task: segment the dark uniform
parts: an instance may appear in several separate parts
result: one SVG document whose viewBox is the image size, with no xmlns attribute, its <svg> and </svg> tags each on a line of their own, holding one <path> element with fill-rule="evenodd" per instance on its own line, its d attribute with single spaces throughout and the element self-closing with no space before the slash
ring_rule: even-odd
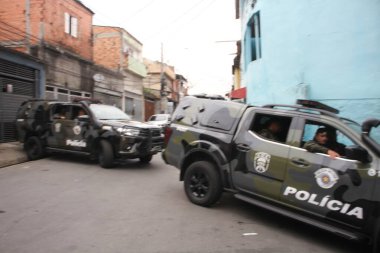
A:
<svg viewBox="0 0 380 253">
<path fill-rule="evenodd" d="M 265 138 L 277 141 L 279 141 L 279 138 L 275 135 L 268 129 L 262 129 L 259 133 L 259 135 Z"/>
<path fill-rule="evenodd" d="M 318 143 L 314 140 L 309 140 L 311 141 L 306 142 L 303 147 L 304 148 L 308 151 L 314 153 L 322 153 L 327 154 L 327 153 L 329 149 Z"/>
</svg>

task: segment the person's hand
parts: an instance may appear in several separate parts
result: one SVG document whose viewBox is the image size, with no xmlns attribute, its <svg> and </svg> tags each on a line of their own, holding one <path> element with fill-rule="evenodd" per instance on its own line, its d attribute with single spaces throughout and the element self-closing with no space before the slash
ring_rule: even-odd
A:
<svg viewBox="0 0 380 253">
<path fill-rule="evenodd" d="M 340 157 L 340 155 L 336 152 L 332 150 L 328 150 L 327 154 L 332 158 L 334 159 Z"/>
</svg>

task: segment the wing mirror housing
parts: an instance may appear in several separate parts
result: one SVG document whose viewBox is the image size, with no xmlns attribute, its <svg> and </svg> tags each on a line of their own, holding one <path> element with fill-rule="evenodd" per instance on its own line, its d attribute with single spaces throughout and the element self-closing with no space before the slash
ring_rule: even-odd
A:
<svg viewBox="0 0 380 253">
<path fill-rule="evenodd" d="M 89 115 L 82 115 L 78 117 L 78 121 L 81 122 L 89 122 L 90 120 L 90 119 Z"/>
<path fill-rule="evenodd" d="M 369 163 L 372 161 L 372 157 L 369 155 L 368 151 L 361 147 L 355 145 L 351 146 L 347 146 L 345 149 L 346 158 L 359 161 L 363 163 Z"/>
</svg>

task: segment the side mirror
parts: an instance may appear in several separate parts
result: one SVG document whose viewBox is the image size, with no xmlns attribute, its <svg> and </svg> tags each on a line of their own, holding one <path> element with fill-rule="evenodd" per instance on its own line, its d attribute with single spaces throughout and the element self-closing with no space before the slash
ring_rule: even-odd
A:
<svg viewBox="0 0 380 253">
<path fill-rule="evenodd" d="M 363 163 L 370 163 L 372 160 L 371 156 L 369 154 L 366 150 L 359 146 L 353 145 L 355 146 L 347 146 L 345 149 L 346 158 L 359 161 Z"/>
<path fill-rule="evenodd" d="M 79 122 L 89 122 L 90 120 L 89 116 L 87 115 L 81 115 L 83 116 L 79 116 L 78 119 Z"/>
</svg>

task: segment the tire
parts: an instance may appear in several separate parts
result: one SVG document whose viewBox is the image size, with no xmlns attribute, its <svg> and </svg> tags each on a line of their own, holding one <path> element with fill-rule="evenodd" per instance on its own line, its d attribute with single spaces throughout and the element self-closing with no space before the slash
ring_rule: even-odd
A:
<svg viewBox="0 0 380 253">
<path fill-rule="evenodd" d="M 141 163 L 146 164 L 148 164 L 152 159 L 153 155 L 146 155 L 148 156 L 144 156 L 139 158 Z"/>
<path fill-rule="evenodd" d="M 222 185 L 220 175 L 213 164 L 209 162 L 205 161 L 199 161 L 191 164 L 187 169 L 185 173 L 184 180 L 184 186 L 185 192 L 189 200 L 193 203 L 197 205 L 208 207 L 216 203 L 220 199 L 222 192 Z"/>
<path fill-rule="evenodd" d="M 25 143 L 25 150 L 27 154 L 28 159 L 31 160 L 36 160 L 42 158 L 45 154 L 45 150 L 44 146 L 42 142 L 38 137 L 34 136 L 32 136 L 27 139 Z"/>
<path fill-rule="evenodd" d="M 111 168 L 115 166 L 114 161 L 114 154 L 112 146 L 109 142 L 105 140 L 101 140 L 100 142 L 99 159 L 99 163 L 101 167 L 106 168 Z"/>
<path fill-rule="evenodd" d="M 371 245 L 369 245 L 370 250 L 369 248 L 368 252 L 376 253 L 380 252 L 380 227 L 379 222 L 376 222 L 375 228 L 374 230 L 373 239 Z"/>
</svg>

